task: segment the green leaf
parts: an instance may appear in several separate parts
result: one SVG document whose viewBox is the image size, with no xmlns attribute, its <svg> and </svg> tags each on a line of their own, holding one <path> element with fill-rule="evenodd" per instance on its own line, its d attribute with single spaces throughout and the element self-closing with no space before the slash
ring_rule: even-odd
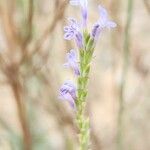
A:
<svg viewBox="0 0 150 150">
<path fill-rule="evenodd" d="M 85 45 L 87 45 L 90 39 L 90 34 L 88 34 L 87 36 L 86 34 L 85 41 Z"/>
<path fill-rule="evenodd" d="M 80 52 L 80 58 L 83 58 L 84 56 L 84 50 L 81 49 L 79 52 Z"/>
<path fill-rule="evenodd" d="M 87 67 L 86 65 L 84 72 L 85 72 L 85 76 L 88 76 L 90 69 L 90 65 L 88 65 Z M 86 81 L 87 81 L 87 80 L 86 79 Z"/>
<path fill-rule="evenodd" d="M 94 47 L 94 40 L 92 39 L 90 39 L 87 44 L 86 49 L 87 47 L 87 51 L 89 51 L 93 49 Z"/>
</svg>

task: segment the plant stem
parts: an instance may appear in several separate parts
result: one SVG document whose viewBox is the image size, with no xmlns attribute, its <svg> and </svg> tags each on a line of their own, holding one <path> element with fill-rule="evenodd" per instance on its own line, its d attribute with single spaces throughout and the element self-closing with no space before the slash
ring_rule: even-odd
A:
<svg viewBox="0 0 150 150">
<path fill-rule="evenodd" d="M 90 137 L 90 128 L 89 117 L 85 116 L 86 99 L 87 95 L 87 88 L 89 76 L 90 68 L 90 64 L 92 57 L 94 48 L 92 48 L 93 46 L 93 40 L 89 38 L 91 36 L 85 33 L 84 37 L 85 39 L 85 48 L 80 50 L 79 52 L 80 54 L 80 75 L 78 78 L 78 97 L 76 102 L 77 110 L 77 123 L 79 130 L 79 135 L 80 149 L 78 150 L 87 150 L 89 149 Z"/>
<path fill-rule="evenodd" d="M 85 103 L 87 92 L 87 84 L 88 80 L 86 76 L 84 76 L 83 72 L 84 72 L 84 68 L 83 71 L 81 74 L 78 80 L 78 85 L 79 89 L 77 90 L 79 90 L 78 95 L 78 100 L 77 100 L 79 104 L 77 106 L 77 122 L 79 130 L 79 138 L 80 146 L 80 150 L 86 150 L 88 149 L 89 139 L 89 118 L 87 117 L 85 117 L 85 109 L 86 103 Z"/>
<path fill-rule="evenodd" d="M 118 122 L 118 132 L 117 136 L 118 150 L 123 150 L 123 133 L 124 127 L 123 129 L 124 112 L 125 107 L 124 100 L 124 95 L 125 87 L 127 80 L 127 75 L 129 63 L 130 47 L 129 48 L 130 44 L 130 29 L 132 18 L 133 2 L 133 0 L 128 0 L 127 16 L 127 20 L 125 28 L 124 40 L 123 55 L 123 64 L 122 79 L 120 87 L 120 91 L 119 100 L 120 98 L 119 105 Z"/>
</svg>

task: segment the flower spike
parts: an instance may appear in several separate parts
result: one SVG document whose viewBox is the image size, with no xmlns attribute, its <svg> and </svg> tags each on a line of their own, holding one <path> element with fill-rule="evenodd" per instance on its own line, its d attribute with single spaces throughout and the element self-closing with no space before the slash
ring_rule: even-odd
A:
<svg viewBox="0 0 150 150">
<path fill-rule="evenodd" d="M 68 80 L 61 86 L 60 90 L 59 97 L 61 100 L 67 100 L 72 108 L 75 108 L 76 92 L 76 88 L 74 84 L 69 80 Z"/>
<path fill-rule="evenodd" d="M 87 26 L 87 24 L 88 12 L 87 7 L 88 3 L 87 0 L 70 0 L 70 4 L 72 5 L 79 6 L 81 7 L 82 15 L 82 24 L 83 28 L 86 28 Z"/>
<path fill-rule="evenodd" d="M 106 28 L 110 29 L 111 28 L 115 28 L 117 26 L 116 23 L 110 20 L 109 21 L 107 10 L 103 7 L 99 5 L 98 9 L 99 7 L 99 12 L 100 18 L 99 19 L 94 25 L 92 29 L 92 33 L 91 34 L 92 38 L 96 41 L 98 38 L 101 32 Z"/>
<path fill-rule="evenodd" d="M 78 75 L 76 76 L 80 75 L 79 66 L 77 60 L 77 54 L 75 50 L 73 48 L 72 51 L 71 49 L 69 53 L 67 53 L 67 63 L 64 64 L 64 66 L 68 68 L 69 67 L 71 67 L 74 71 L 75 75 Z"/>
<path fill-rule="evenodd" d="M 67 62 L 63 66 L 72 68 L 76 76 L 77 80 L 77 89 L 76 87 L 70 80 L 65 82 L 61 87 L 60 90 L 60 98 L 68 101 L 72 108 L 75 108 L 76 112 L 76 123 L 79 130 L 79 149 L 82 150 L 86 150 L 90 149 L 90 126 L 89 117 L 85 115 L 87 98 L 88 92 L 88 88 L 87 90 L 91 63 L 96 43 L 101 32 L 106 29 L 114 28 L 116 27 L 116 23 L 108 19 L 108 14 L 105 8 L 101 6 L 98 7 L 99 11 L 99 16 L 100 16 L 96 23 L 93 25 L 92 30 L 91 32 L 88 31 L 87 26 L 88 11 L 87 6 L 87 0 L 70 0 L 70 4 L 73 5 L 81 7 L 82 23 L 78 23 L 77 19 L 71 18 L 68 19 L 69 23 L 69 25 L 65 26 L 64 29 L 65 35 L 64 33 L 64 38 L 67 40 L 74 40 L 78 48 L 79 60 L 78 62 L 77 57 L 77 52 L 75 49 L 71 49 L 69 53 L 67 53 Z"/>
</svg>

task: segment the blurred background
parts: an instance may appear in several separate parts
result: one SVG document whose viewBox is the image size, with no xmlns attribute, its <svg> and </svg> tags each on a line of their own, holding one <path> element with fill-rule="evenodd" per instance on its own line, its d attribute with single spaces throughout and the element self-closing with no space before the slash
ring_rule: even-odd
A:
<svg viewBox="0 0 150 150">
<path fill-rule="evenodd" d="M 63 65 L 66 60 L 66 53 L 75 46 L 73 42 L 63 40 L 63 27 L 67 22 L 67 17 L 72 16 L 80 19 L 80 10 L 76 7 L 70 6 L 67 0 L 0 0 L 0 150 L 78 150 L 78 144 L 77 129 L 74 122 L 75 118 L 74 112 L 66 102 L 58 101 L 58 94 L 61 84 L 67 79 L 75 80 L 72 71 L 63 69 Z M 150 150 L 150 0 L 89 0 L 89 30 L 91 30 L 91 25 L 99 18 L 97 5 L 101 4 L 107 8 L 110 18 L 115 21 L 118 25 L 116 29 L 104 32 L 103 33 L 96 47 L 92 63 L 92 67 L 90 75 L 89 90 L 87 109 L 90 115 L 91 127 L 91 150 Z"/>
</svg>

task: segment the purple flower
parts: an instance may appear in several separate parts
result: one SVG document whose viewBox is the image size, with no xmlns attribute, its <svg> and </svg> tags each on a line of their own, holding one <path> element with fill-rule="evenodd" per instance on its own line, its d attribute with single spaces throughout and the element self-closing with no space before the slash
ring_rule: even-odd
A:
<svg viewBox="0 0 150 150">
<path fill-rule="evenodd" d="M 64 35 L 64 39 L 69 40 L 75 39 L 76 42 L 78 47 L 81 49 L 83 46 L 83 37 L 80 31 L 80 24 L 75 20 L 77 19 L 71 18 L 68 19 L 70 24 L 69 25 L 64 27 L 65 34 Z"/>
<path fill-rule="evenodd" d="M 87 25 L 87 18 L 88 14 L 87 5 L 88 4 L 87 0 L 70 0 L 70 4 L 72 5 L 76 5 L 76 6 L 80 5 L 82 10 L 83 26 L 84 27 L 88 26 Z"/>
<path fill-rule="evenodd" d="M 68 18 L 68 20 L 70 24 L 69 25 L 64 27 L 65 34 L 64 35 L 64 39 L 69 40 L 70 40 L 74 39 L 76 34 L 77 34 L 78 31 L 79 33 L 79 25 L 77 21 L 75 20 L 77 19 L 72 18 Z"/>
<path fill-rule="evenodd" d="M 83 46 L 83 37 L 81 33 L 79 31 L 75 36 L 76 43 L 79 49 L 81 49 Z"/>
<path fill-rule="evenodd" d="M 115 28 L 116 27 L 116 23 L 110 20 L 109 20 L 107 11 L 106 10 L 106 9 L 101 6 L 99 6 L 99 9 L 100 19 L 94 24 L 91 35 L 93 39 L 97 40 L 97 39 L 99 35 L 103 29 L 107 28 L 111 29 L 109 28 Z"/>
<path fill-rule="evenodd" d="M 65 67 L 71 67 L 74 71 L 75 75 L 80 75 L 79 66 L 77 60 L 77 54 L 75 50 L 73 48 L 72 51 L 71 49 L 69 53 L 67 53 L 67 63 L 64 64 Z"/>
<path fill-rule="evenodd" d="M 94 40 L 97 41 L 98 38 L 101 30 L 99 23 L 95 23 L 93 27 L 91 35 Z"/>
<path fill-rule="evenodd" d="M 106 10 L 106 9 L 99 5 L 99 12 L 100 16 L 99 23 L 101 28 L 106 28 L 104 27 L 109 28 L 115 28 L 116 27 L 116 23 L 108 19 L 108 14 Z"/>
<path fill-rule="evenodd" d="M 73 85 L 72 81 L 69 80 L 67 81 L 62 85 L 60 89 L 59 98 L 62 100 L 67 100 L 72 108 L 75 108 L 75 100 L 77 99 L 76 92 L 76 88 L 74 84 Z"/>
</svg>

